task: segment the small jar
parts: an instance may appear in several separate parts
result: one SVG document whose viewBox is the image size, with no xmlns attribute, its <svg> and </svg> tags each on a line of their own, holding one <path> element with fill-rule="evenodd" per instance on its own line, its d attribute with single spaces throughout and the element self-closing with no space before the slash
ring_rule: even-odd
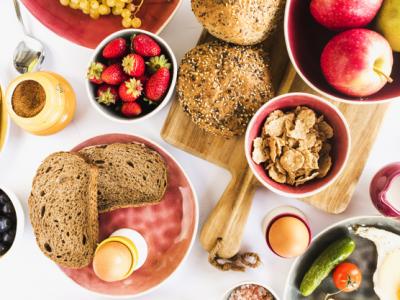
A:
<svg viewBox="0 0 400 300">
<path fill-rule="evenodd" d="M 95 252 L 93 263 L 93 270 L 98 277 L 104 281 L 112 282 L 126 279 L 135 271 L 142 267 L 147 258 L 148 252 L 148 247 L 146 241 L 140 233 L 131 229 L 124 228 L 117 230 L 99 244 Z"/>
<path fill-rule="evenodd" d="M 2 151 L 6 143 L 8 137 L 9 127 L 9 118 L 7 112 L 6 106 L 5 104 L 4 91 L 1 84 L 0 85 L 0 152 Z"/>
<path fill-rule="evenodd" d="M 6 102 L 7 110 L 12 120 L 21 128 L 35 135 L 48 135 L 53 134 L 65 128 L 71 121 L 74 115 L 76 106 L 76 99 L 75 94 L 70 84 L 60 75 L 47 71 L 27 73 L 19 76 L 11 82 L 6 91 Z M 24 85 L 29 84 L 35 86 L 40 93 L 40 98 L 42 103 L 36 103 L 35 106 L 31 105 L 27 105 L 26 100 L 18 100 L 17 96 L 13 99 L 14 93 L 19 96 L 32 97 L 24 95 Z M 25 110 L 28 113 L 26 114 L 20 112 Z"/>
</svg>

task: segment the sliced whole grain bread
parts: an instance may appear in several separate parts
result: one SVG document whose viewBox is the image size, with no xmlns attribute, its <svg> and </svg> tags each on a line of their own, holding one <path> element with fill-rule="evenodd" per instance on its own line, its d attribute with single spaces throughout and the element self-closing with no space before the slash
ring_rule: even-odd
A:
<svg viewBox="0 0 400 300">
<path fill-rule="evenodd" d="M 61 266 L 71 268 L 80 268 L 86 266 L 92 261 L 98 238 L 99 232 L 97 204 L 97 193 L 98 171 L 96 167 L 87 163 L 81 155 L 64 152 L 57 152 L 46 158 L 40 166 L 33 181 L 32 191 L 29 200 L 29 213 L 37 243 L 44 254 Z"/>
<path fill-rule="evenodd" d="M 134 143 L 115 143 L 115 144 L 95 146 L 84 148 L 79 153 L 84 156 L 87 161 L 96 165 L 99 169 L 98 196 L 98 208 L 99 212 L 105 212 L 120 208 L 140 206 L 159 203 L 164 195 L 167 185 L 167 168 L 163 159 L 159 153 L 142 144 Z"/>
</svg>

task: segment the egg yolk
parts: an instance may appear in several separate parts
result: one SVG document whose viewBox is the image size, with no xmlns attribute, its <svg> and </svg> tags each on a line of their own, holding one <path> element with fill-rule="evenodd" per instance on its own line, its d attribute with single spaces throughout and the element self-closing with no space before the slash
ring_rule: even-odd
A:
<svg viewBox="0 0 400 300">
<path fill-rule="evenodd" d="M 309 232 L 306 225 L 300 220 L 294 217 L 289 216 L 285 216 L 280 218 L 273 223 L 270 227 L 268 233 L 268 237 L 269 244 L 273 251 L 277 254 L 283 257 L 289 258 L 298 256 L 304 253 L 308 247 L 310 236 Z"/>
<path fill-rule="evenodd" d="M 93 261 L 93 269 L 96 275 L 101 279 L 108 282 L 118 281 L 124 279 L 128 273 L 130 269 L 133 262 L 132 256 L 130 251 L 128 247 L 123 244 L 119 242 L 110 242 L 103 245 L 99 248 L 95 254 Z"/>
</svg>

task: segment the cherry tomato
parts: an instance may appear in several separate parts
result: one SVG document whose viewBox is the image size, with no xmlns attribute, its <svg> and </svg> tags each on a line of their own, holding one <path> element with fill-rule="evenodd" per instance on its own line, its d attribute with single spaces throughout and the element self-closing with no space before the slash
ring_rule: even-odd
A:
<svg viewBox="0 0 400 300">
<path fill-rule="evenodd" d="M 356 265 L 352 263 L 345 262 L 338 265 L 335 269 L 333 273 L 333 281 L 337 289 L 338 289 L 344 292 L 351 292 L 358 289 L 361 284 L 362 280 L 362 274 L 360 270 Z"/>
</svg>

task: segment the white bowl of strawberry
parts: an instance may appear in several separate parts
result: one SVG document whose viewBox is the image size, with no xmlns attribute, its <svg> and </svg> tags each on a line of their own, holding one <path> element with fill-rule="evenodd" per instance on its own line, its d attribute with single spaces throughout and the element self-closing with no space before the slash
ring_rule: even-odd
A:
<svg viewBox="0 0 400 300">
<path fill-rule="evenodd" d="M 109 119 L 124 123 L 130 123 L 148 118 L 162 109 L 171 99 L 175 88 L 177 75 L 177 64 L 176 59 L 171 49 L 165 41 L 153 33 L 137 29 L 127 29 L 113 33 L 102 41 L 95 50 L 87 70 L 86 88 L 91 102 L 97 111 Z"/>
</svg>

